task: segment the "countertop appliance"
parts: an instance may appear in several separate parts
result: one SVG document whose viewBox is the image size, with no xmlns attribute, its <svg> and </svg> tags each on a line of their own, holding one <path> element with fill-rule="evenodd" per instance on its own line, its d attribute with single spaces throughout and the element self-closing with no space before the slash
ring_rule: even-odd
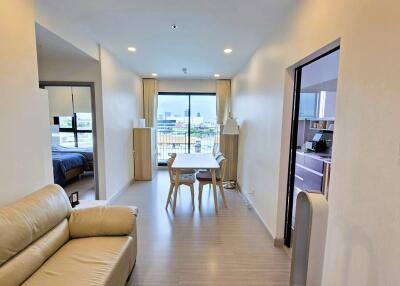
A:
<svg viewBox="0 0 400 286">
<path fill-rule="evenodd" d="M 307 141 L 305 144 L 306 151 L 307 150 L 308 150 L 316 152 L 322 152 L 326 151 L 327 147 L 326 141 L 325 141 L 323 133 L 316 133 L 311 141 Z"/>
</svg>

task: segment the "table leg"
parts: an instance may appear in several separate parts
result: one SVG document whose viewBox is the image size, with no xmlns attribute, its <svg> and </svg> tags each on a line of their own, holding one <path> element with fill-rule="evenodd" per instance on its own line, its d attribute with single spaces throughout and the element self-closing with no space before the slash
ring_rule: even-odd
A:
<svg viewBox="0 0 400 286">
<path fill-rule="evenodd" d="M 212 178 L 213 192 L 214 200 L 215 212 L 218 213 L 218 203 L 217 198 L 216 181 L 216 174 L 215 169 L 211 169 Z"/>
<path fill-rule="evenodd" d="M 175 183 L 174 198 L 173 209 L 173 213 L 175 214 L 177 199 L 177 195 L 179 187 L 180 171 L 178 168 L 175 172 Z"/>
</svg>

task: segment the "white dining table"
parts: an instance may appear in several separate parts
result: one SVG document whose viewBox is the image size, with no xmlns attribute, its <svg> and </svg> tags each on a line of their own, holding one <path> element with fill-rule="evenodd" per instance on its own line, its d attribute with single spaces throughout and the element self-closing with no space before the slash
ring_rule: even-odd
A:
<svg viewBox="0 0 400 286">
<path fill-rule="evenodd" d="M 175 212 L 176 205 L 176 201 L 177 193 L 179 186 L 180 171 L 183 169 L 205 169 L 210 171 L 212 178 L 213 193 L 214 199 L 215 212 L 218 213 L 218 206 L 216 184 L 217 186 L 216 174 L 216 170 L 220 168 L 220 167 L 213 154 L 177 154 L 175 159 L 171 167 L 174 171 L 176 175 L 175 178 L 175 186 L 174 199 L 173 212 Z M 223 197 L 224 202 L 225 200 L 223 190 L 221 190 L 221 194 Z"/>
</svg>

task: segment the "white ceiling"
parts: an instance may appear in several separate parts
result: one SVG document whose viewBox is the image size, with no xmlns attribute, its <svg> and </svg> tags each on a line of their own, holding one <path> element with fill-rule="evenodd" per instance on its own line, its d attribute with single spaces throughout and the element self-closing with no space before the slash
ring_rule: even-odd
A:
<svg viewBox="0 0 400 286">
<path fill-rule="evenodd" d="M 288 15 L 290 7 L 298 1 L 292 0 L 173 0 L 121 0 L 117 1 L 107 0 L 37 0 L 72 21 L 77 21 L 94 36 L 96 40 L 108 49 L 140 75 L 146 77 L 158 72 L 160 78 L 212 78 L 215 73 L 219 73 L 223 77 L 231 77 L 239 71 L 247 62 L 256 49 L 262 45 L 270 34 L 281 24 L 282 18 Z M 127 53 L 127 47 L 131 45 L 137 47 L 137 53 Z M 228 46 L 234 50 L 231 55 L 225 55 L 222 50 Z M 171 24 L 178 24 L 178 29 L 172 31 Z M 188 74 L 184 75 L 182 71 L 183 66 L 188 69 Z"/>
</svg>

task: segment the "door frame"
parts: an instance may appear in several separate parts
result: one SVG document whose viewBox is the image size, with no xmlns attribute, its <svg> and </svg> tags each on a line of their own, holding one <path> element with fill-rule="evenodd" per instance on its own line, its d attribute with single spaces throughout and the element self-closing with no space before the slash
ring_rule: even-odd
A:
<svg viewBox="0 0 400 286">
<path fill-rule="evenodd" d="M 67 81 L 39 81 L 39 87 L 42 88 L 46 86 L 60 86 L 75 87 L 73 86 L 80 87 L 89 87 L 91 92 L 91 101 L 92 123 L 93 149 L 94 169 L 95 195 L 95 199 L 99 201 L 99 184 L 98 173 L 99 175 L 98 168 L 98 143 L 96 117 L 96 107 L 95 90 L 95 86 L 94 82 Z"/>
<path fill-rule="evenodd" d="M 298 124 L 299 115 L 302 71 L 304 67 L 314 62 L 319 60 L 324 57 L 340 49 L 340 44 L 316 57 L 306 62 L 299 65 L 294 68 L 294 78 L 293 99 L 292 104 L 290 141 L 289 150 L 288 173 L 287 182 L 286 205 L 285 214 L 284 237 L 284 245 L 291 248 L 292 234 L 292 225 L 293 205 L 294 201 L 293 196 L 294 192 L 295 170 L 296 156 L 297 146 Z"/>
</svg>

